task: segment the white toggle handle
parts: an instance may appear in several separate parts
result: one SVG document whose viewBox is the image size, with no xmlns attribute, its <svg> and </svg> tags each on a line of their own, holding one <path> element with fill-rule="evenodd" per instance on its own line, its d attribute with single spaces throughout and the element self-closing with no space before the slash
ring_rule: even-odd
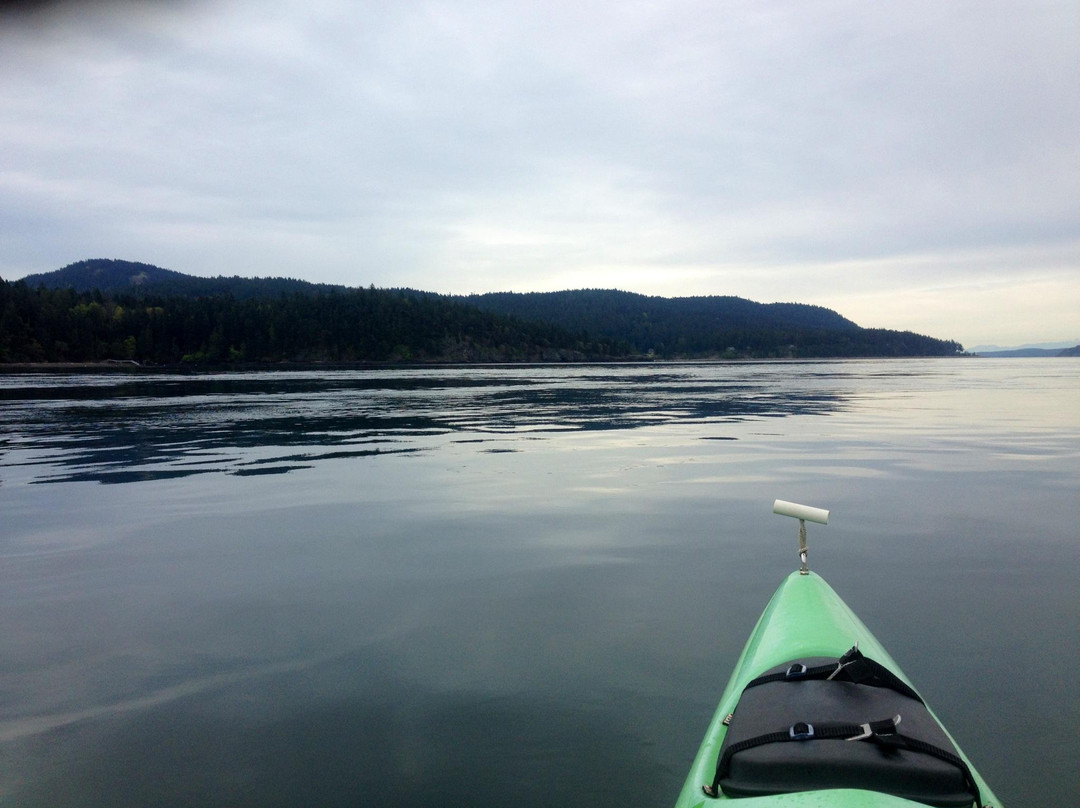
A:
<svg viewBox="0 0 1080 808">
<path fill-rule="evenodd" d="M 774 503 L 773 513 L 822 524 L 827 524 L 830 514 L 829 510 L 812 507 L 777 499 Z"/>
</svg>

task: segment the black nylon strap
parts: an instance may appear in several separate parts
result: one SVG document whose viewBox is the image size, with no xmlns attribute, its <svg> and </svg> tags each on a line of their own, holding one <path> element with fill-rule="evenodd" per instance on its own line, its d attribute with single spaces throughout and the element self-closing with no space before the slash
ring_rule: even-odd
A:
<svg viewBox="0 0 1080 808">
<path fill-rule="evenodd" d="M 743 690 L 769 683 L 780 681 L 794 682 L 809 679 L 827 679 L 831 678 L 835 681 L 847 681 L 874 687 L 882 687 L 896 691 L 923 704 L 922 698 L 908 685 L 883 665 L 863 655 L 854 646 L 834 663 L 824 664 L 793 673 L 790 667 L 787 671 L 759 676 L 747 684 Z"/>
<path fill-rule="evenodd" d="M 961 770 L 966 784 L 974 795 L 976 808 L 981 808 L 982 803 L 980 790 L 969 767 L 963 759 L 949 751 L 915 738 L 904 736 L 897 736 L 902 739 L 903 745 L 907 748 L 933 756 L 939 759 L 952 764 Z"/>
<path fill-rule="evenodd" d="M 740 741 L 728 747 L 718 761 L 715 775 L 711 787 L 713 796 L 719 796 L 719 783 L 729 772 L 732 757 L 742 751 L 771 743 L 796 742 L 836 739 L 847 741 L 853 739 L 903 748 L 929 755 L 953 765 L 959 769 L 963 776 L 965 784 L 974 796 L 974 807 L 981 808 L 982 804 L 980 791 L 969 767 L 963 759 L 949 751 L 915 738 L 902 735 L 896 731 L 896 724 L 892 718 L 864 724 L 834 724 L 814 725 L 813 734 L 808 734 L 802 731 L 803 726 L 810 727 L 809 723 L 799 722 L 787 730 L 780 730 Z M 867 725 L 871 729 L 869 734 L 864 735 Z"/>
<path fill-rule="evenodd" d="M 746 739 L 731 745 L 726 749 L 718 762 L 713 784 L 714 788 L 719 785 L 719 781 L 728 775 L 732 756 L 746 750 L 771 743 L 795 741 L 805 741 L 821 739 L 846 739 L 854 737 L 862 733 L 862 725 L 854 724 L 835 724 L 822 726 L 814 725 L 813 735 L 795 735 L 791 729 L 772 732 Z"/>
<path fill-rule="evenodd" d="M 776 681 L 796 681 L 808 679 L 822 679 L 837 670 L 838 663 L 830 663 L 823 665 L 807 668 L 801 672 L 793 674 L 786 671 L 763 675 L 756 678 L 746 685 L 745 689 Z"/>
</svg>

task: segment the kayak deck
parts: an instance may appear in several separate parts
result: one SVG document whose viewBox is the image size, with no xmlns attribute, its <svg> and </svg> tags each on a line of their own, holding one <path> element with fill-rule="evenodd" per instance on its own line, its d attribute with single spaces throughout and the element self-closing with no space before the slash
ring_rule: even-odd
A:
<svg viewBox="0 0 1080 808">
<path fill-rule="evenodd" d="M 906 684 L 911 684 L 881 644 L 827 583 L 819 575 L 793 572 L 780 586 L 762 614 L 743 651 L 712 719 L 676 804 L 676 808 L 708 807 L 734 799 L 747 808 L 764 808 L 768 806 L 835 806 L 839 808 L 910 808 L 921 803 L 884 793 L 859 789 L 820 788 L 815 790 L 765 796 L 730 797 L 722 793 L 716 798 L 707 797 L 700 788 L 713 781 L 718 757 L 728 729 L 724 722 L 725 717 L 733 713 L 747 684 L 764 672 L 800 658 L 823 657 L 839 658 L 856 643 L 863 654 L 889 669 Z M 985 805 L 1000 806 L 990 789 L 957 747 L 960 757 L 968 764 Z"/>
</svg>

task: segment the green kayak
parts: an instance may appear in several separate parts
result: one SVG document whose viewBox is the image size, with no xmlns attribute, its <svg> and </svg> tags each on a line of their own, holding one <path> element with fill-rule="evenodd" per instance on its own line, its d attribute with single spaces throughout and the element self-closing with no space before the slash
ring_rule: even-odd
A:
<svg viewBox="0 0 1080 808">
<path fill-rule="evenodd" d="M 1002 805 L 878 640 L 822 578 L 806 568 L 805 519 L 826 522 L 829 512 L 777 501 L 773 511 L 800 519 L 800 553 L 804 564 L 781 584 L 763 612 L 736 665 L 676 803 L 676 808 L 707 808 L 730 802 L 749 808 L 812 806 L 838 808 L 899 808 L 926 805 L 959 808 Z"/>
</svg>

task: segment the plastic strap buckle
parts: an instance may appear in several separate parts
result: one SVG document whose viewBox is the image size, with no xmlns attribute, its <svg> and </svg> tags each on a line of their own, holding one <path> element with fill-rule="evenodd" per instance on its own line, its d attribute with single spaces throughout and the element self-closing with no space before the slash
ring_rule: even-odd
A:
<svg viewBox="0 0 1080 808">
<path fill-rule="evenodd" d="M 877 735 L 877 737 L 895 735 L 897 732 L 897 726 L 901 721 L 901 716 L 898 714 L 891 719 L 884 719 L 879 721 L 869 722 L 862 724 L 860 734 L 850 737 L 844 740 L 852 741 L 863 740 Z"/>
<path fill-rule="evenodd" d="M 789 737 L 793 740 L 806 740 L 814 737 L 815 734 L 813 725 L 805 722 L 797 722 L 790 727 L 789 732 Z"/>
<path fill-rule="evenodd" d="M 826 679 L 832 681 L 841 671 L 845 671 L 848 678 L 853 682 L 860 683 L 872 677 L 873 670 L 863 655 L 858 649 L 857 643 L 838 660 L 836 669 Z"/>
</svg>

